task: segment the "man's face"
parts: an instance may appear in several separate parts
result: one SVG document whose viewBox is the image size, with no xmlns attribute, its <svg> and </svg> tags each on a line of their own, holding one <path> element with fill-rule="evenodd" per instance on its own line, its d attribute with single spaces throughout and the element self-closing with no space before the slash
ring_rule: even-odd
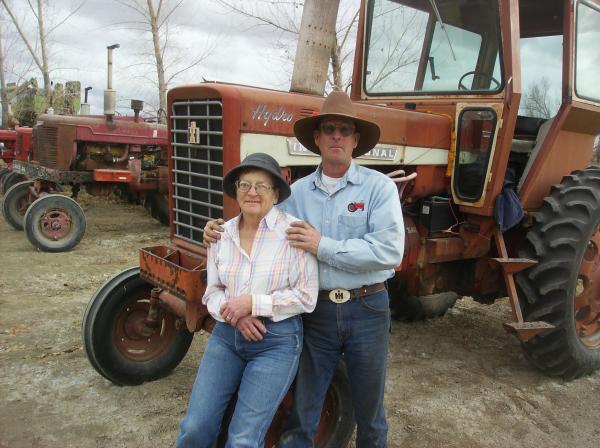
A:
<svg viewBox="0 0 600 448">
<path fill-rule="evenodd" d="M 356 132 L 354 121 L 348 118 L 326 118 L 320 123 L 318 128 L 314 132 L 315 143 L 320 149 L 322 159 L 324 164 L 339 165 L 348 166 L 352 159 L 352 154 L 358 143 L 360 134 Z"/>
</svg>

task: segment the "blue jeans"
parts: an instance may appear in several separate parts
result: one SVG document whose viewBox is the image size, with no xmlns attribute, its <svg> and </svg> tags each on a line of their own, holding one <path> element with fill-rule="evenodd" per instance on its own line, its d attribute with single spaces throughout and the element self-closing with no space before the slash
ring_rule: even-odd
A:
<svg viewBox="0 0 600 448">
<path fill-rule="evenodd" d="M 216 440 L 221 430 L 222 419 L 229 402 L 237 390 L 237 401 L 228 432 L 227 447 L 262 447 L 267 430 L 280 403 L 290 387 L 297 370 L 302 344 L 302 321 L 298 315 L 279 322 L 264 319 L 267 330 L 260 342 L 246 341 L 239 331 L 228 324 L 218 322 L 208 340 L 193 388 L 187 412 L 181 423 L 181 431 L 177 440 L 177 447 L 210 448 Z"/>
<path fill-rule="evenodd" d="M 328 300 L 319 300 L 314 312 L 303 316 L 304 332 L 304 345 L 295 384 L 293 410 L 279 443 L 278 448 L 301 448 L 312 447 L 325 396 L 340 357 L 343 352 L 351 386 L 353 406 L 357 423 L 357 448 L 377 448 L 386 446 L 387 426 L 383 401 L 390 330 L 391 326 L 388 294 L 385 290 L 360 299 L 354 299 L 342 304 L 336 304 Z"/>
</svg>

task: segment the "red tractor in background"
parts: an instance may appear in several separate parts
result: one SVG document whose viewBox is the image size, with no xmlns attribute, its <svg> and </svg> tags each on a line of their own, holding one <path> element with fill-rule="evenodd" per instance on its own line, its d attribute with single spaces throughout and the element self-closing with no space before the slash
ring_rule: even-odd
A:
<svg viewBox="0 0 600 448">
<path fill-rule="evenodd" d="M 461 295 L 486 304 L 508 296 L 513 318 L 503 327 L 517 337 L 529 362 L 545 374 L 572 379 L 600 369 L 600 168 L 589 167 L 594 139 L 600 132 L 600 85 L 597 81 L 600 33 L 600 0 L 361 0 L 351 95 L 359 117 L 378 123 L 382 131 L 379 145 L 356 161 L 392 176 L 401 175 L 398 200 L 402 201 L 406 235 L 404 260 L 389 284 L 391 305 L 412 319 L 443 312 Z M 83 317 L 82 332 L 85 351 L 93 367 L 108 380 L 121 385 L 139 384 L 167 375 L 184 357 L 195 331 L 210 330 L 215 323 L 201 302 L 206 284 L 205 255 L 202 232 L 206 221 L 221 217 L 228 219 L 240 213 L 235 201 L 222 194 L 223 175 L 249 154 L 265 151 L 277 159 L 290 183 L 312 172 L 319 160 L 293 137 L 294 121 L 319 112 L 323 97 L 219 83 L 202 83 L 170 89 L 168 96 L 170 140 L 169 147 L 170 245 L 141 248 L 139 265 L 120 273 L 103 284 L 92 298 Z M 314 446 L 344 448 L 353 434 L 346 378 L 341 369 L 329 388 Z M 523 78 L 534 79 L 555 72 L 562 94 L 554 117 L 547 119 L 519 115 Z M 267 436 L 267 447 L 276 444 L 294 391 L 281 404 Z M 333 216 L 342 225 L 346 216 Z M 226 437 L 227 413 L 222 426 Z"/>
<path fill-rule="evenodd" d="M 51 252 L 67 251 L 76 246 L 84 235 L 86 223 L 82 207 L 75 201 L 82 185 L 91 196 L 106 196 L 118 191 L 132 201 L 145 203 L 150 209 L 153 216 L 164 223 L 168 223 L 167 132 L 166 125 L 146 122 L 139 116 L 143 106 L 143 101 L 132 100 L 133 117 L 115 116 L 116 92 L 111 89 L 112 79 L 112 51 L 118 45 L 109 47 L 108 88 L 105 92 L 105 116 L 62 116 L 47 114 L 38 115 L 33 131 L 33 143 L 30 161 L 13 161 L 13 172 L 26 178 L 6 191 L 3 204 L 3 213 L 7 223 L 17 230 L 24 230 L 29 241 L 39 250 Z M 72 197 L 61 194 L 63 185 L 71 185 Z"/>
<path fill-rule="evenodd" d="M 14 160 L 23 161 L 27 161 L 30 155 L 32 135 L 32 128 L 26 127 L 17 127 L 13 130 L 0 129 L 0 158 L 8 165 L 0 170 L 0 192 L 4 193 L 15 184 L 24 180 L 24 176 L 18 173 L 13 172 L 12 166 Z"/>
</svg>

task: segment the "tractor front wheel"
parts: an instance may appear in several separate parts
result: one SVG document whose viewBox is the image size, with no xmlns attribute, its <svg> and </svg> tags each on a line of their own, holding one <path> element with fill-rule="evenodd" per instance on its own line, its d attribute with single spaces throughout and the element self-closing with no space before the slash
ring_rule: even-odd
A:
<svg viewBox="0 0 600 448">
<path fill-rule="evenodd" d="M 117 385 L 135 385 L 160 378 L 170 373 L 181 361 L 187 352 L 194 335 L 185 329 L 179 330 L 175 327 L 177 317 L 161 308 L 158 311 L 158 317 L 152 325 L 147 320 L 150 307 L 150 293 L 153 286 L 139 277 L 139 267 L 134 267 L 119 273 L 105 282 L 94 295 L 88 305 L 83 318 L 82 329 L 84 349 L 91 364 L 101 375 Z"/>
<path fill-rule="evenodd" d="M 66 196 L 57 194 L 49 194 L 39 198 L 31 204 L 24 216 L 24 229 L 29 240 L 37 249 L 47 252 L 62 252 L 69 251 L 80 242 L 85 232 L 86 224 L 84 212 L 76 201 Z"/>
<path fill-rule="evenodd" d="M 23 222 L 25 213 L 32 202 L 30 192 L 30 188 L 33 183 L 32 181 L 26 181 L 20 182 L 8 189 L 5 195 L 2 207 L 3 214 L 6 222 L 16 230 L 23 230 Z"/>
<path fill-rule="evenodd" d="M 545 198 L 533 225 L 526 238 L 526 243 L 519 256 L 537 260 L 538 264 L 519 274 L 517 280 L 525 321 L 547 321 L 556 327 L 521 344 L 528 359 L 538 368 L 550 375 L 573 379 L 589 373 L 600 368 L 600 169 L 588 168 L 564 177 L 560 185 L 553 187 L 549 196 Z"/>
<path fill-rule="evenodd" d="M 27 180 L 26 176 L 22 175 L 22 174 L 12 171 L 5 174 L 0 184 L 1 193 L 4 194 L 14 185 L 20 182 Z"/>
</svg>

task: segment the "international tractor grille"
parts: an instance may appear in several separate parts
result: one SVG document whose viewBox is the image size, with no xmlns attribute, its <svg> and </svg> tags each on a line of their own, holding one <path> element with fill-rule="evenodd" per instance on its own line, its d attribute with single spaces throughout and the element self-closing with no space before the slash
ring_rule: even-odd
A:
<svg viewBox="0 0 600 448">
<path fill-rule="evenodd" d="M 219 99 L 177 101 L 173 103 L 172 118 L 172 127 L 174 206 L 174 236 L 195 243 L 202 243 L 202 230 L 208 220 L 223 217 L 223 195 L 222 191 L 223 169 L 223 118 L 222 103 Z"/>
<path fill-rule="evenodd" d="M 57 127 L 39 126 L 36 129 L 33 148 L 33 160 L 37 161 L 42 166 L 53 169 L 57 169 Z"/>
</svg>

